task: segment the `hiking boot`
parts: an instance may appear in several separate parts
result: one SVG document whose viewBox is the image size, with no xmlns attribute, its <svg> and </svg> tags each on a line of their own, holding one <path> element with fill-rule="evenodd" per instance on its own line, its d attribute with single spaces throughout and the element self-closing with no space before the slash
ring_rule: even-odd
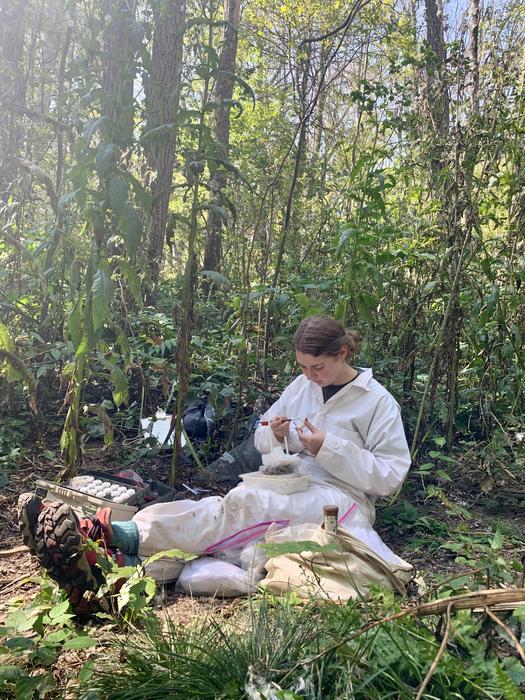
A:
<svg viewBox="0 0 525 700">
<path fill-rule="evenodd" d="M 27 493 L 20 494 L 17 505 L 17 512 L 19 528 L 22 535 L 24 545 L 26 545 L 32 555 L 36 555 L 36 550 L 35 537 L 38 517 L 44 506 L 40 498 L 34 493 Z"/>
<path fill-rule="evenodd" d="M 110 508 L 100 509 L 94 518 L 79 518 L 70 505 L 60 502 L 46 504 L 39 514 L 34 540 L 37 557 L 50 576 L 68 593 L 69 600 L 76 614 L 84 614 L 86 609 L 84 595 L 87 591 L 97 591 L 104 580 L 104 574 L 97 562 L 102 552 L 108 558 L 114 559 L 121 567 L 124 563 L 124 558 L 120 550 L 110 550 L 111 537 Z M 84 547 L 89 541 L 100 545 L 99 549 Z"/>
</svg>

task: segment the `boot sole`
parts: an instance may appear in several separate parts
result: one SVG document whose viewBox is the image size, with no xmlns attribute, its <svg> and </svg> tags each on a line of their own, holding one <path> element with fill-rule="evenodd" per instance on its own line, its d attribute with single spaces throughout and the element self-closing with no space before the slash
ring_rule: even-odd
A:
<svg viewBox="0 0 525 700">
<path fill-rule="evenodd" d="M 49 575 L 63 588 L 69 592 L 76 589 L 83 592 L 98 589 L 99 583 L 87 559 L 83 549 L 83 539 L 78 529 L 78 519 L 72 508 L 68 505 L 63 503 L 51 503 L 43 510 L 38 519 L 35 539 L 36 547 L 36 554 L 42 566 L 47 570 Z"/>
<path fill-rule="evenodd" d="M 24 545 L 27 546 L 32 555 L 36 555 L 36 547 L 35 536 L 38 517 L 41 510 L 41 500 L 34 493 L 24 493 L 19 498 L 17 508 L 18 522 Z"/>
</svg>

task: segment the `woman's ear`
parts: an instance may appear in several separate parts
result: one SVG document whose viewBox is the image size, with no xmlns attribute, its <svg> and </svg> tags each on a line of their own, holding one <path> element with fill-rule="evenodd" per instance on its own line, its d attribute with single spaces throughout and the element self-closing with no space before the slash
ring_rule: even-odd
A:
<svg viewBox="0 0 525 700">
<path fill-rule="evenodd" d="M 342 360 L 345 361 L 348 359 L 349 354 L 349 350 L 348 346 L 345 345 L 340 348 L 339 355 Z"/>
</svg>

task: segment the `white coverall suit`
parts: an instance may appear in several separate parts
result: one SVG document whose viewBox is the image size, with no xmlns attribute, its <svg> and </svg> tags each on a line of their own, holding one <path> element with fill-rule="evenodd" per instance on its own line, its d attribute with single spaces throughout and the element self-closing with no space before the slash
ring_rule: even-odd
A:
<svg viewBox="0 0 525 700">
<path fill-rule="evenodd" d="M 278 415 L 309 420 L 314 426 L 326 432 L 324 443 L 315 458 L 308 454 L 299 439 L 295 427 L 291 423 L 288 445 L 291 452 L 297 452 L 301 458 L 299 473 L 311 475 L 311 482 L 306 491 L 283 495 L 264 489 L 248 489 L 241 483 L 224 497 L 207 497 L 197 502 L 188 500 L 156 504 L 140 511 L 132 518 L 139 530 L 139 556 L 144 558 L 160 551 L 178 548 L 186 552 L 203 553 L 213 544 L 239 531 L 265 521 L 289 520 L 291 525 L 322 522 L 324 505 L 337 505 L 341 516 L 357 501 L 358 506 L 343 526 L 387 561 L 398 563 L 399 559 L 383 542 L 372 526 L 375 518 L 374 502 L 376 497 L 390 495 L 403 483 L 410 465 L 410 456 L 397 402 L 387 390 L 373 378 L 371 369 L 365 369 L 324 404 L 322 389 L 303 375 L 298 377 L 286 388 L 278 401 L 268 410 L 263 419 L 269 419 Z M 177 577 L 180 567 L 178 562 L 164 559 L 154 564 L 150 574 L 169 580 Z M 270 427 L 258 426 L 255 435 L 255 446 L 262 453 L 267 453 L 277 444 Z"/>
</svg>

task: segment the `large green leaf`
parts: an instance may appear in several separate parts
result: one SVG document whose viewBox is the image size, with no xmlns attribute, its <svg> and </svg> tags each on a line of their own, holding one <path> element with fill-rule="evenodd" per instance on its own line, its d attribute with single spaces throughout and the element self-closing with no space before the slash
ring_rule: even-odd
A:
<svg viewBox="0 0 525 700">
<path fill-rule="evenodd" d="M 31 409 L 36 413 L 37 412 L 36 399 L 36 392 L 37 382 L 31 370 L 17 354 L 1 349 L 0 350 L 0 370 L 2 367 L 2 363 L 6 362 L 9 368 L 14 372 L 14 376 L 21 379 L 23 381 L 28 393 L 28 398 Z"/>
<path fill-rule="evenodd" d="M 132 265 L 126 259 L 119 258 L 118 263 L 122 274 L 126 280 L 130 291 L 138 306 L 142 305 L 141 286 L 141 282 L 138 274 Z"/>
<path fill-rule="evenodd" d="M 130 257 L 133 257 L 136 252 L 142 237 L 143 229 L 142 222 L 137 212 L 130 204 L 126 204 L 119 221 L 119 228 L 123 236 L 127 252 Z"/>
<path fill-rule="evenodd" d="M 206 270 L 201 273 L 212 282 L 219 287 L 229 288 L 233 285 L 224 275 L 216 271 L 212 270 Z"/>
<path fill-rule="evenodd" d="M 92 288 L 92 317 L 93 327 L 95 331 L 102 325 L 108 314 L 110 304 L 113 297 L 113 282 L 111 278 L 111 271 L 106 261 L 100 261 L 98 268 L 94 274 Z"/>
<path fill-rule="evenodd" d="M 82 138 L 87 145 L 89 146 L 92 137 L 96 131 L 98 129 L 102 127 L 106 120 L 106 115 L 98 118 L 92 118 L 87 121 L 82 135 Z"/>
<path fill-rule="evenodd" d="M 81 300 L 79 297 L 68 315 L 68 328 L 70 337 L 76 351 L 77 350 L 82 339 L 82 328 L 81 305 Z"/>
<path fill-rule="evenodd" d="M 116 161 L 119 150 L 115 144 L 101 144 L 97 150 L 95 161 L 95 167 L 98 174 L 103 176 L 107 174 Z"/>
<path fill-rule="evenodd" d="M 80 635 L 67 640 L 64 644 L 64 649 L 84 649 L 90 647 L 95 646 L 100 643 L 91 637 L 84 635 Z"/>
<path fill-rule="evenodd" d="M 122 369 L 116 364 L 103 356 L 100 356 L 101 363 L 109 372 L 112 385 L 112 395 L 114 403 L 119 406 L 123 403 L 127 403 L 129 398 L 129 386 L 127 378 Z"/>
<path fill-rule="evenodd" d="M 0 350 L 4 350 L 10 353 L 16 352 L 16 348 L 7 328 L 4 324 L 0 323 Z M 9 362 L 6 362 L 4 368 L 0 363 L 0 370 L 5 370 L 8 381 L 14 381 L 18 376 L 16 371 Z"/>
<path fill-rule="evenodd" d="M 58 203 L 58 210 L 62 210 L 70 204 L 74 202 L 77 194 L 80 191 L 77 189 L 73 191 L 65 194 L 64 194 L 59 198 Z"/>
<path fill-rule="evenodd" d="M 121 216 L 128 199 L 129 186 L 121 177 L 115 176 L 110 179 L 108 191 L 110 206 L 117 216 Z"/>
<path fill-rule="evenodd" d="M 219 73 L 220 72 L 226 75 L 234 80 L 239 86 L 245 95 L 251 98 L 253 104 L 253 108 L 255 108 L 255 104 L 256 98 L 254 91 L 250 85 L 243 79 L 237 74 L 227 70 L 223 70 L 219 69 Z"/>
<path fill-rule="evenodd" d="M 95 404 L 86 404 L 84 407 L 84 412 L 86 413 L 90 412 L 98 416 L 102 421 L 104 428 L 104 445 L 112 445 L 114 436 L 113 426 L 111 420 L 106 412 L 103 407 Z"/>
</svg>

